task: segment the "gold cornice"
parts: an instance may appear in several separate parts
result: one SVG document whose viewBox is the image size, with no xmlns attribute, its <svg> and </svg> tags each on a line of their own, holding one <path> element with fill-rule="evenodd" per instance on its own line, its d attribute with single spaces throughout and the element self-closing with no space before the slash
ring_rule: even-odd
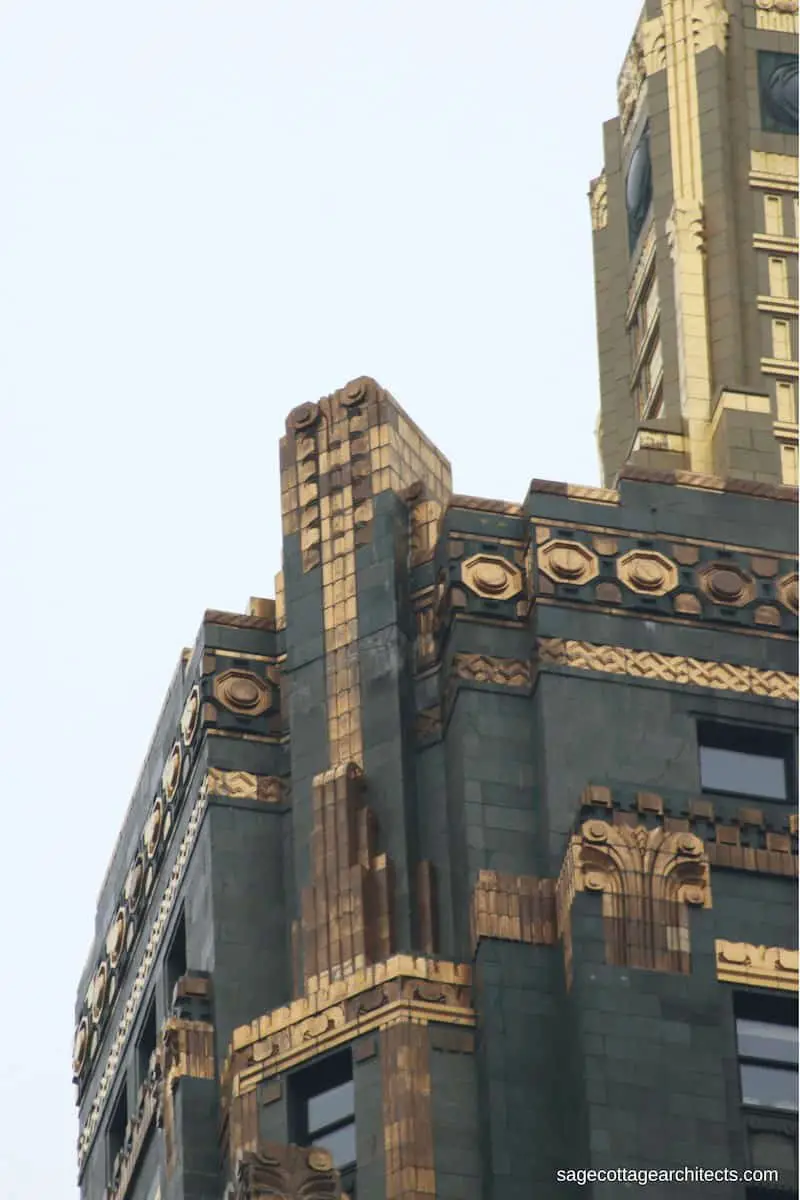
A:
<svg viewBox="0 0 800 1200">
<path fill-rule="evenodd" d="M 740 986 L 751 986 L 786 991 L 798 992 L 798 951 L 777 947 L 760 946 L 717 939 L 715 943 L 717 977 L 719 981 Z"/>
<path fill-rule="evenodd" d="M 263 1080 L 363 1034 L 401 1023 L 444 1023 L 470 1028 L 475 1026 L 475 1014 L 471 1001 L 471 971 L 468 965 L 398 954 L 385 962 L 362 968 L 337 981 L 322 977 L 307 980 L 306 996 L 234 1030 L 223 1074 L 223 1087 L 233 1099 L 252 1091 Z"/>
</svg>

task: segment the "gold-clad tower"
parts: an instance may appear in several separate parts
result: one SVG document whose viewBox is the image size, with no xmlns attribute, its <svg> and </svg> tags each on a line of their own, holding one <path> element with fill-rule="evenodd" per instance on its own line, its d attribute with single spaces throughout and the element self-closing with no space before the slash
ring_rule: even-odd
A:
<svg viewBox="0 0 800 1200">
<path fill-rule="evenodd" d="M 601 395 L 598 441 L 604 481 L 611 485 L 624 464 L 770 483 L 797 483 L 798 271 L 797 0 L 646 0 L 618 79 L 618 116 L 604 125 L 604 169 L 589 187 L 594 248 Z"/>
</svg>

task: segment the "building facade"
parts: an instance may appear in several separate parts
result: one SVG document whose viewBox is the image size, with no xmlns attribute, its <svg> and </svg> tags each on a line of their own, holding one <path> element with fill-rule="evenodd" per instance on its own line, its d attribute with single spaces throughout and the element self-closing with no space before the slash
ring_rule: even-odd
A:
<svg viewBox="0 0 800 1200">
<path fill-rule="evenodd" d="M 668 0 L 645 9 L 623 72 L 620 118 L 606 126 L 606 168 L 593 190 L 602 388 L 600 446 L 608 487 L 533 481 L 521 504 L 453 494 L 448 462 L 386 391 L 366 377 L 290 412 L 281 446 L 283 560 L 273 599 L 252 599 L 246 613 L 206 612 L 194 645 L 181 656 L 99 896 L 94 942 L 78 990 L 73 1068 L 79 1101 L 79 1179 L 84 1200 L 420 1200 L 527 1200 L 532 1195 L 614 1197 L 627 1188 L 611 1171 L 662 1171 L 646 1193 L 754 1200 L 797 1194 L 796 488 L 789 486 L 797 360 L 762 342 L 784 318 L 795 339 L 797 282 L 789 165 L 797 166 L 797 140 L 781 128 L 796 3 Z M 735 149 L 704 140 L 728 101 L 743 135 Z M 659 343 L 664 364 L 640 404 L 637 373 Z M 777 260 L 786 263 L 787 295 L 767 287 Z M 782 232 L 757 226 L 777 195 Z"/>
</svg>

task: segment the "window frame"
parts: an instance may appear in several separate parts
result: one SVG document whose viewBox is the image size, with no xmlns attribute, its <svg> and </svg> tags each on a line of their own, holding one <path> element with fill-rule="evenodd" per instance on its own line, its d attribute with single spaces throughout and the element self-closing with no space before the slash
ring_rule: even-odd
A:
<svg viewBox="0 0 800 1200">
<path fill-rule="evenodd" d="M 164 988 L 166 995 L 166 1012 L 168 1016 L 172 1013 L 174 992 L 177 982 L 188 973 L 188 953 L 187 928 L 185 908 L 181 906 L 167 948 L 164 958 L 163 972 Z M 179 939 L 183 942 L 183 969 L 171 979 L 174 972 L 173 956 Z"/>
<path fill-rule="evenodd" d="M 130 1112 L 128 1100 L 128 1076 L 126 1071 L 115 1095 L 106 1127 L 106 1151 L 107 1163 L 106 1178 L 113 1186 L 114 1180 L 114 1164 L 119 1153 L 125 1149 L 126 1132 L 130 1117 Z M 118 1124 L 118 1113 L 122 1109 L 124 1113 L 121 1132 L 115 1128 Z M 120 1138 L 119 1145 L 115 1146 L 116 1137 Z"/>
<path fill-rule="evenodd" d="M 792 731 L 778 726 L 766 726 L 702 716 L 697 716 L 696 727 L 698 774 L 701 792 L 705 795 L 728 796 L 766 803 L 790 805 L 796 801 L 796 782 L 794 768 L 796 753 L 795 740 Z M 710 786 L 704 780 L 702 749 L 726 750 L 737 753 L 747 754 L 750 758 L 782 759 L 784 770 L 785 794 L 782 798 L 757 792 Z M 748 748 L 748 743 L 752 746 L 773 744 L 773 750 Z"/>
<path fill-rule="evenodd" d="M 155 992 L 151 992 L 149 999 L 144 1008 L 145 1014 L 139 1029 L 136 1041 L 136 1085 L 138 1089 L 149 1080 L 150 1064 L 153 1052 L 158 1048 L 158 1025 Z M 148 1055 L 147 1060 L 143 1062 L 143 1046 L 145 1035 L 151 1023 L 152 1018 L 153 1040 L 152 1049 Z"/>
<path fill-rule="evenodd" d="M 357 1126 L 356 1121 L 355 1085 L 352 1052 L 348 1047 L 306 1064 L 289 1077 L 291 1140 L 296 1140 L 297 1144 L 310 1146 L 318 1144 L 320 1138 L 352 1125 L 355 1139 Z M 352 1111 L 325 1124 L 311 1128 L 309 1120 L 309 1105 L 312 1100 L 330 1090 L 347 1082 L 353 1084 L 353 1098 Z M 357 1159 L 337 1166 L 344 1183 L 347 1177 L 350 1186 L 354 1185 Z"/>
<path fill-rule="evenodd" d="M 768 1114 L 795 1121 L 799 1115 L 797 1107 L 792 1109 L 773 1105 L 753 1103 L 745 1100 L 742 1079 L 742 1066 L 747 1065 L 763 1067 L 793 1076 L 797 1084 L 800 1085 L 800 1073 L 797 1062 L 785 1062 L 778 1059 L 772 1059 L 740 1051 L 739 1022 L 743 1020 L 754 1021 L 787 1029 L 798 1030 L 798 1009 L 797 998 L 788 994 L 778 995 L 769 992 L 761 994 L 749 990 L 735 994 L 733 1016 L 740 1106 L 746 1112 Z"/>
</svg>

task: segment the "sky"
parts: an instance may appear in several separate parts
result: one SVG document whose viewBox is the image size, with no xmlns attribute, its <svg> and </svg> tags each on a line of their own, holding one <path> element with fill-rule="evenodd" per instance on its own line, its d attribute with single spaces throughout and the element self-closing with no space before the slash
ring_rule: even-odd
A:
<svg viewBox="0 0 800 1200">
<path fill-rule="evenodd" d="M 272 596 L 280 559 L 278 444 L 288 411 L 366 373 L 386 387 L 452 462 L 456 491 L 521 502 L 531 477 L 599 484 L 594 428 L 599 403 L 588 183 L 602 168 L 602 122 L 616 114 L 616 81 L 641 1 L 559 3 L 520 0 L 141 0 L 136 4 L 54 0 L 0 0 L 0 616 L 5 680 L 0 701 L 0 754 L 5 782 L 0 880 L 0 1027 L 6 1031 L 0 1086 L 0 1197 L 75 1199 L 77 1122 L 70 1068 L 75 990 L 91 942 L 97 893 L 181 648 L 193 643 L 205 608 L 245 611 L 249 596 Z"/>
</svg>

